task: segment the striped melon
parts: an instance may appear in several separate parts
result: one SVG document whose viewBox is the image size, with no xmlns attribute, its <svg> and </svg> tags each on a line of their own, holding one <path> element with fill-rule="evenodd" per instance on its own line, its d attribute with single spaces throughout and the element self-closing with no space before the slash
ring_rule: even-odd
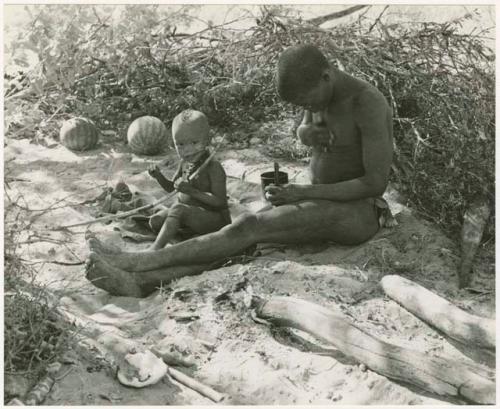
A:
<svg viewBox="0 0 500 409">
<path fill-rule="evenodd" d="M 86 118 L 80 117 L 75 117 L 64 122 L 60 130 L 60 134 L 59 135 L 61 144 L 70 150 L 79 151 L 85 151 L 94 148 L 97 144 L 99 137 L 99 132 L 94 122 Z"/>
<path fill-rule="evenodd" d="M 161 153 L 166 147 L 168 136 L 167 128 L 161 120 L 152 116 L 144 116 L 136 119 L 129 126 L 127 133 L 127 138 L 131 151 L 137 154 L 154 155 Z"/>
</svg>

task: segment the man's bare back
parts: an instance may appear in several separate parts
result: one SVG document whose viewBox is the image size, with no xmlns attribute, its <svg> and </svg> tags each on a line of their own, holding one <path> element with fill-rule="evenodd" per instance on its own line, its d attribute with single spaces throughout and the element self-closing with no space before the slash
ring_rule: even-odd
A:
<svg viewBox="0 0 500 409">
<path fill-rule="evenodd" d="M 301 140 L 313 148 L 310 165 L 311 183 L 266 186 L 266 195 L 274 206 L 271 210 L 241 216 L 220 230 L 156 251 L 111 254 L 96 238 L 89 240 L 91 254 L 87 268 L 87 277 L 92 280 L 104 275 L 105 279 L 95 284 L 113 293 L 136 295 L 153 286 L 170 280 L 181 265 L 188 273 L 190 264 L 199 273 L 200 266 L 240 253 L 249 246 L 262 242 L 307 243 L 315 241 L 332 241 L 342 244 L 357 244 L 367 240 L 375 234 L 379 228 L 375 198 L 381 196 L 387 186 L 393 151 L 391 110 L 384 97 L 377 89 L 330 66 L 319 50 L 312 46 L 299 46 L 288 49 L 281 55 L 278 70 L 278 92 L 283 99 L 305 108 L 304 121 L 297 131 Z"/>
</svg>

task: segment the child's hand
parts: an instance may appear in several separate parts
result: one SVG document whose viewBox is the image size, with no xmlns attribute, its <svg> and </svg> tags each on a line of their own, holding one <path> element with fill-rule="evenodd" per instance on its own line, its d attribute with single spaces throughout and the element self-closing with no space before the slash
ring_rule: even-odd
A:
<svg viewBox="0 0 500 409">
<path fill-rule="evenodd" d="M 150 168 L 149 166 L 148 171 L 149 175 L 155 179 L 161 178 L 162 174 L 160 170 L 157 165 L 150 165 Z"/>
<path fill-rule="evenodd" d="M 180 178 L 174 182 L 174 186 L 177 191 L 187 194 L 191 194 L 195 192 L 197 190 L 190 183 L 185 181 Z"/>
</svg>

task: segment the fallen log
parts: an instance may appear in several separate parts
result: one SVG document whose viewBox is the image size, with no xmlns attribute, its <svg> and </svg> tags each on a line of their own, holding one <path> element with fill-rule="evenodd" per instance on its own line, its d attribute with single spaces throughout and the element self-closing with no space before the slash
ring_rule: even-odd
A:
<svg viewBox="0 0 500 409">
<path fill-rule="evenodd" d="M 256 308 L 257 316 L 276 325 L 291 327 L 305 331 L 333 345 L 344 354 L 354 358 L 372 370 L 386 377 L 415 385 L 423 389 L 443 396 L 463 398 L 476 403 L 487 404 L 494 404 L 496 387 L 495 382 L 474 372 L 467 365 L 454 361 L 437 357 L 429 357 L 421 352 L 404 348 L 379 340 L 347 321 L 342 314 L 333 312 L 326 308 L 310 302 L 289 297 L 276 297 L 266 300 L 255 296 L 252 303 Z"/>
<path fill-rule="evenodd" d="M 405 278 L 395 275 L 389 275 L 382 278 L 381 285 L 384 291 L 387 295 L 413 314 L 424 321 L 443 332 L 448 336 L 462 343 L 472 346 L 491 349 L 495 349 L 496 341 L 496 329 L 494 320 L 481 317 L 470 314 L 454 305 L 448 301 L 423 287 Z"/>
</svg>

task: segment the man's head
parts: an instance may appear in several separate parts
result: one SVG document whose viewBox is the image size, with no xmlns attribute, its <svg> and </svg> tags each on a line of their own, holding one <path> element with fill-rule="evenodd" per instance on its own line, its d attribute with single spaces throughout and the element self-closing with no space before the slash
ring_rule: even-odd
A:
<svg viewBox="0 0 500 409">
<path fill-rule="evenodd" d="M 182 112 L 175 117 L 172 123 L 172 133 L 176 151 L 181 158 L 189 162 L 196 162 L 204 152 L 207 146 L 210 142 L 208 119 L 202 112 L 188 109 Z"/>
<path fill-rule="evenodd" d="M 299 105 L 303 106 L 313 111 L 319 110 L 323 105 L 327 104 L 331 96 L 331 79 L 330 66 L 326 58 L 318 48 L 312 45 L 298 45 L 286 49 L 280 56 L 278 64 L 277 83 L 278 93 L 283 100 Z"/>
</svg>

